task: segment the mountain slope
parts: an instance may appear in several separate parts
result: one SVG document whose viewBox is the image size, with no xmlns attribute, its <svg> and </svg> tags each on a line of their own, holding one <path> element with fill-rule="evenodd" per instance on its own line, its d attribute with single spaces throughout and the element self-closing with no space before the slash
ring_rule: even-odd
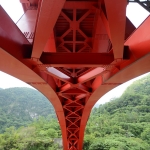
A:
<svg viewBox="0 0 150 150">
<path fill-rule="evenodd" d="M 53 107 L 51 104 L 41 93 L 36 90 L 28 88 L 10 88 L 8 89 L 1 89 L 0 92 L 0 132 L 2 132 L 8 127 L 13 126 L 17 127 L 24 126 L 31 122 L 34 118 L 38 118 L 40 116 L 45 116 L 52 115 L 54 118 L 55 116 L 55 115 Z"/>
<path fill-rule="evenodd" d="M 117 98 L 103 105 L 100 105 L 99 108 L 94 108 L 89 119 L 86 129 L 85 133 L 84 146 L 84 150 L 120 150 L 149 150 L 150 148 L 150 75 L 147 76 L 139 80 L 134 82 L 131 86 L 129 86 L 120 98 Z"/>
</svg>

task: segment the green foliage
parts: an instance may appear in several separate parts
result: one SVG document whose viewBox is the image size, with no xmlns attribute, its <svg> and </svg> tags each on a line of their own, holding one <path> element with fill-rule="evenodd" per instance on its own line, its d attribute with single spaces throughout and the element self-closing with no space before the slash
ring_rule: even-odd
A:
<svg viewBox="0 0 150 150">
<path fill-rule="evenodd" d="M 85 133 L 84 144 L 84 150 L 149 150 L 150 148 L 150 89 L 150 75 L 148 75 L 148 76 L 140 80 L 135 82 L 129 87 L 127 89 L 124 93 L 120 98 L 117 98 L 103 105 L 101 105 L 97 108 L 94 108 L 88 121 L 88 122 Z M 91 141 L 89 140 L 92 139 Z"/>
<path fill-rule="evenodd" d="M 54 138 L 56 138 L 58 137 L 58 133 L 60 133 L 60 128 L 55 129 L 56 127 L 54 126 L 59 126 L 57 121 L 56 119 L 52 119 L 50 120 L 46 118 L 40 117 L 39 119 L 35 121 L 31 124 L 26 127 L 22 127 L 16 130 L 14 127 L 7 128 L 5 132 L 2 134 L 0 134 L 0 149 L 3 150 L 58 150 L 60 149 L 56 143 L 54 143 Z"/>
<path fill-rule="evenodd" d="M 35 119 L 39 117 L 40 116 L 46 116 L 50 115 L 55 118 L 55 115 L 53 107 L 49 101 L 40 93 L 36 90 L 29 88 L 11 88 L 7 89 L 1 89 L 0 92 L 0 133 L 3 133 L 5 130 L 5 128 L 9 128 L 11 126 L 18 128 L 22 126 L 26 126 L 34 120 L 32 119 Z"/>
<path fill-rule="evenodd" d="M 103 138 L 95 139 L 95 142 L 94 142 L 90 145 L 89 150 L 148 150 L 149 148 L 148 144 L 147 144 L 140 139 L 131 137 L 129 138 L 123 137 L 119 135 L 110 135 L 112 136 L 108 136 Z"/>
<path fill-rule="evenodd" d="M 108 103 L 101 105 L 97 108 L 94 108 L 88 121 L 85 133 L 83 150 L 150 150 L 150 83 L 150 75 L 140 80 L 135 82 L 129 87 L 127 89 L 121 97 L 113 100 Z M 0 90 L 0 128 L 1 132 L 0 137 L 0 150 L 59 150 L 60 148 L 54 141 L 55 138 L 61 138 L 61 133 L 60 128 L 58 122 L 54 116 L 53 108 L 46 98 L 44 97 L 35 90 L 33 90 L 26 88 L 15 88 L 17 89 L 11 88 L 13 89 Z M 24 95 L 23 93 L 27 93 Z"/>
</svg>

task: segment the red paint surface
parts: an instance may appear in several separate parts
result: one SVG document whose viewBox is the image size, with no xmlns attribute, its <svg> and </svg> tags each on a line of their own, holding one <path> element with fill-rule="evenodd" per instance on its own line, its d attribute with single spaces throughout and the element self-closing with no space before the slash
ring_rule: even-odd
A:
<svg viewBox="0 0 150 150">
<path fill-rule="evenodd" d="M 48 98 L 54 107 L 61 127 L 63 140 L 64 150 L 82 150 L 85 127 L 92 108 L 99 98 L 115 87 L 135 77 L 150 71 L 150 53 L 150 46 L 149 42 L 150 38 L 149 30 L 150 22 L 150 18 L 147 18 L 143 24 L 134 32 L 132 31 L 135 29 L 131 22 L 125 17 L 126 5 L 127 5 L 126 1 L 112 0 L 101 0 L 85 1 L 45 0 L 41 1 L 35 0 L 21 0 L 25 13 L 16 26 L 1 7 L 0 10 L 0 40 L 0 70 L 18 78 L 36 88 Z M 128 46 L 127 50 L 123 46 Z M 123 59 L 128 57 L 128 59 Z"/>
</svg>

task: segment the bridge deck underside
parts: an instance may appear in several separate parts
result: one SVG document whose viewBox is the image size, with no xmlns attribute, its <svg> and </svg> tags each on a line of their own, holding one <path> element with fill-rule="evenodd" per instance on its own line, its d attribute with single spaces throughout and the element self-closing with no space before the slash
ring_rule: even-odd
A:
<svg viewBox="0 0 150 150">
<path fill-rule="evenodd" d="M 35 0 L 23 1 L 21 0 L 25 13 L 16 25 L 15 25 L 2 8 L 0 8 L 0 17 L 3 17 L 3 22 L 0 22 L 0 48 L 0 69 L 22 80 L 41 91 L 52 103 L 56 111 L 62 132 L 64 150 L 82 150 L 85 127 L 92 108 L 99 98 L 110 90 L 134 77 L 149 71 L 148 62 L 149 64 L 149 55 L 150 47 L 148 43 L 150 39 L 150 35 L 148 29 L 150 22 L 150 17 L 136 30 L 130 21 L 126 16 L 126 12 L 127 0 L 90 0 L 86 1 L 70 0 L 45 0 L 41 1 Z"/>
</svg>

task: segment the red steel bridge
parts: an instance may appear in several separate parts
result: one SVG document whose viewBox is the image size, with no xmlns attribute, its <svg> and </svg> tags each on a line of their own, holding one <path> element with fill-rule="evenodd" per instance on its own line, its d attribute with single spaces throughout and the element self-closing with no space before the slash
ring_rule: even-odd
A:
<svg viewBox="0 0 150 150">
<path fill-rule="evenodd" d="M 16 24 L 13 22 L 2 7 L 0 7 L 0 70 L 9 74 L 27 83 L 35 88 L 45 95 L 54 106 L 61 127 L 64 150 L 82 150 L 85 127 L 92 108 L 99 98 L 112 89 L 129 80 L 150 71 L 150 16 L 136 29 L 126 16 L 126 6 L 128 5 L 129 1 L 138 3 L 150 12 L 150 4 L 149 0 L 91 0 L 20 0 L 24 10 L 24 14 Z"/>
</svg>

